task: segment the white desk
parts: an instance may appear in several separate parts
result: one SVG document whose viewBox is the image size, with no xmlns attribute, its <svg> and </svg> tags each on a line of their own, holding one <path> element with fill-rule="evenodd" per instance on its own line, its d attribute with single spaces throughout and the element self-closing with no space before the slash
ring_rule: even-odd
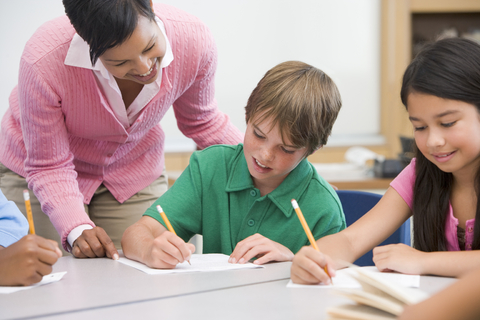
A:
<svg viewBox="0 0 480 320">
<path fill-rule="evenodd" d="M 151 276 L 114 261 L 106 259 L 75 259 L 71 257 L 63 257 L 54 267 L 54 272 L 64 271 L 68 272 L 61 281 L 40 287 L 7 295 L 0 296 L 0 318 L 5 319 L 34 317 L 40 319 L 116 319 L 186 319 L 190 320 L 209 319 L 243 319 L 253 317 L 259 319 L 326 319 L 326 307 L 350 302 L 349 300 L 332 294 L 330 289 L 314 289 L 285 288 L 289 277 L 291 263 L 278 263 L 266 265 L 266 269 L 254 269 L 236 270 L 208 273 L 171 274 Z M 436 277 L 421 277 L 421 288 L 430 293 L 434 293 L 454 282 L 456 279 Z"/>
<path fill-rule="evenodd" d="M 61 280 L 57 282 L 23 291 L 0 296 L 0 319 L 13 319 L 43 316 L 49 318 L 58 315 L 60 319 L 69 318 L 69 313 L 84 310 L 92 310 L 94 315 L 101 308 L 161 299 L 235 287 L 290 278 L 290 263 L 275 263 L 260 269 L 243 269 L 217 272 L 156 275 L 149 275 L 118 262 L 107 258 L 91 259 L 76 259 L 69 256 L 60 258 L 54 266 L 53 272 L 68 271 Z M 110 317 L 98 317 L 98 319 L 114 318 Z"/>
</svg>

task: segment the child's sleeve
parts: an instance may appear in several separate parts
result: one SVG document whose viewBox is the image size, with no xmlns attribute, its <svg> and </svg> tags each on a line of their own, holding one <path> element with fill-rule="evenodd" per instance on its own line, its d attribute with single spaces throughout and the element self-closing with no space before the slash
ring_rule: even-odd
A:
<svg viewBox="0 0 480 320">
<path fill-rule="evenodd" d="M 8 201 L 2 192 L 0 190 L 0 246 L 6 247 L 14 243 L 20 239 L 28 233 L 28 223 L 26 219 L 15 204 L 14 202 Z"/>
<path fill-rule="evenodd" d="M 346 223 L 342 205 L 335 191 L 328 185 L 323 185 L 316 191 L 316 195 L 311 194 L 309 197 L 316 200 L 316 210 L 314 211 L 316 215 L 316 219 L 312 219 L 312 225 L 311 227 L 313 235 L 316 240 L 328 235 L 337 233 L 346 228 Z M 305 244 L 309 246 L 309 242 Z M 316 189 L 315 187 L 310 189 Z"/>
<path fill-rule="evenodd" d="M 158 199 L 155 202 L 144 214 L 155 219 L 166 227 L 164 222 L 157 210 L 155 206 L 160 205 L 165 213 L 177 235 L 187 242 L 192 237 L 196 234 L 202 234 L 201 224 L 202 220 L 202 177 L 197 155 L 194 152 L 190 159 L 190 164 L 188 166 L 170 189 Z"/>
</svg>

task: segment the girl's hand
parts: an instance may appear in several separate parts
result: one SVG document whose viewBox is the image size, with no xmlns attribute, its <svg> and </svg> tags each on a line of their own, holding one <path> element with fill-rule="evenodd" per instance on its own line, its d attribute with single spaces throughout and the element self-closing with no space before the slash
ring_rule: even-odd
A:
<svg viewBox="0 0 480 320">
<path fill-rule="evenodd" d="M 195 246 L 189 243 L 185 243 L 180 237 L 168 231 L 164 231 L 161 235 L 157 237 L 150 243 L 150 247 L 146 250 L 146 254 L 142 260 L 148 266 L 152 268 L 165 269 L 172 269 L 178 264 L 187 261 L 191 258 L 191 254 L 195 251 Z"/>
<path fill-rule="evenodd" d="M 243 264 L 255 257 L 259 258 L 252 263 L 260 265 L 272 261 L 292 261 L 294 255 L 288 248 L 257 233 L 243 240 L 237 244 L 229 259 L 229 263 L 238 263 Z"/>
<path fill-rule="evenodd" d="M 326 266 L 330 276 L 335 277 L 335 270 L 333 262 L 329 256 L 317 251 L 312 246 L 305 246 L 294 256 L 291 271 L 291 279 L 294 283 L 301 284 L 331 284 L 330 277 L 325 273 L 324 268 Z"/>
<path fill-rule="evenodd" d="M 389 245 L 377 247 L 373 249 L 373 260 L 375 264 L 380 271 L 395 271 L 407 274 L 423 274 L 422 262 L 426 253 L 415 249 L 405 244 L 392 244 Z"/>
</svg>

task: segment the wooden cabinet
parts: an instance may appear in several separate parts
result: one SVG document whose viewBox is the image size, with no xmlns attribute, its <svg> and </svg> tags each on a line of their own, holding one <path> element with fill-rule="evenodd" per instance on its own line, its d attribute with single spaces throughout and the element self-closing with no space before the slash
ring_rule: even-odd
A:
<svg viewBox="0 0 480 320">
<path fill-rule="evenodd" d="M 474 32 L 474 30 L 480 30 L 480 0 L 382 0 L 381 5 L 381 98 L 381 132 L 386 138 L 387 142 L 388 156 L 395 158 L 401 149 L 398 135 L 412 136 L 412 131 L 406 111 L 400 100 L 401 81 L 404 71 L 410 62 L 413 56 L 421 47 L 423 42 L 432 40 L 442 33 L 456 30 L 459 36 Z"/>
</svg>

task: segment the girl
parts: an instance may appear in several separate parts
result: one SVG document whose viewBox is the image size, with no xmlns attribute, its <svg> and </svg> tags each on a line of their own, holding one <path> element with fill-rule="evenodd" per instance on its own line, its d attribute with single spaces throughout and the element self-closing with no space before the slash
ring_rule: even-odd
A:
<svg viewBox="0 0 480 320">
<path fill-rule="evenodd" d="M 336 268 L 345 267 L 345 262 L 352 262 L 385 239 L 413 214 L 414 248 L 401 244 L 390 245 L 375 248 L 373 260 L 380 271 L 395 271 L 412 274 L 431 274 L 456 277 L 480 266 L 480 219 L 475 219 L 479 214 L 480 166 L 480 46 L 472 41 L 457 38 L 441 40 L 426 47 L 411 63 L 404 74 L 401 92 L 401 99 L 407 110 L 412 124 L 417 148 L 416 157 L 399 175 L 376 206 L 355 223 L 340 233 L 317 240 L 321 253 L 310 247 L 303 247 L 294 258 L 291 273 L 292 280 L 297 283 L 329 283 L 329 278 L 323 270 L 325 265 L 333 276 Z"/>
</svg>

